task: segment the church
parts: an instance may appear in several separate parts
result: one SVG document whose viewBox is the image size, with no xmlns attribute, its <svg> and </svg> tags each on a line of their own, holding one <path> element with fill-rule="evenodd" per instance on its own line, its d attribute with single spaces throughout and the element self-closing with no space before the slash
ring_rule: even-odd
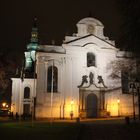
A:
<svg viewBox="0 0 140 140">
<path fill-rule="evenodd" d="M 81 118 L 94 118 L 103 117 L 120 116 L 133 115 L 135 105 L 135 111 L 137 114 L 138 107 L 138 103 L 137 96 L 130 94 L 129 85 L 129 79 L 126 72 L 125 75 L 121 74 L 121 70 L 116 65 L 120 64 L 122 60 L 129 61 L 131 58 L 131 54 L 121 51 L 115 47 L 115 41 L 109 39 L 108 37 L 104 36 L 104 25 L 100 21 L 96 19 L 91 17 L 81 19 L 76 25 L 77 27 L 77 33 L 74 33 L 70 36 L 65 36 L 64 40 L 61 46 L 55 45 L 56 44 L 48 45 L 42 45 L 38 43 L 38 29 L 35 21 L 32 29 L 31 36 L 31 41 L 27 46 L 27 50 L 25 53 L 25 61 L 22 68 L 20 76 L 12 78 L 12 97 L 11 110 L 14 114 L 18 113 L 19 115 L 26 114 L 33 114 L 36 118 L 40 119 L 47 118 L 56 118 L 65 119 L 73 117 L 74 118 L 80 117 Z M 111 76 L 116 74 L 118 76 Z"/>
</svg>

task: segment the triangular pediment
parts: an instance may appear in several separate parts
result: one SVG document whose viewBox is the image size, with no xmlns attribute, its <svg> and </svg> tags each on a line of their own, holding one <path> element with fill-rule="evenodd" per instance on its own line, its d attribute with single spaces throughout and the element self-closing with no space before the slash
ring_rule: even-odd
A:
<svg viewBox="0 0 140 140">
<path fill-rule="evenodd" d="M 102 39 L 96 36 L 91 34 L 92 35 L 89 35 L 82 37 L 77 38 L 67 42 L 65 42 L 65 45 L 71 46 L 84 47 L 89 44 L 94 44 L 98 46 L 103 49 L 113 49 L 117 50 L 117 48 L 112 44 L 108 41 Z"/>
</svg>

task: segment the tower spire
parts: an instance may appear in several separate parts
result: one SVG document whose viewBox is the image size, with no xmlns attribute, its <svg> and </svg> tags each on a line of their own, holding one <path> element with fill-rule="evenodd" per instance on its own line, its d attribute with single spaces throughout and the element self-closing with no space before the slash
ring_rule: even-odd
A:
<svg viewBox="0 0 140 140">
<path fill-rule="evenodd" d="M 38 43 L 38 33 L 37 22 L 37 18 L 35 16 L 33 23 L 33 25 L 31 35 L 31 43 Z"/>
<path fill-rule="evenodd" d="M 31 37 L 30 42 L 27 46 L 27 50 L 29 51 L 34 50 L 36 50 L 38 46 L 38 32 L 37 23 L 37 19 L 36 16 L 33 20 L 33 24 L 31 33 Z"/>
<path fill-rule="evenodd" d="M 88 17 L 92 17 L 92 12 L 90 10 L 89 13 Z"/>
<path fill-rule="evenodd" d="M 34 17 L 33 26 L 35 28 L 37 28 L 37 17 Z"/>
</svg>

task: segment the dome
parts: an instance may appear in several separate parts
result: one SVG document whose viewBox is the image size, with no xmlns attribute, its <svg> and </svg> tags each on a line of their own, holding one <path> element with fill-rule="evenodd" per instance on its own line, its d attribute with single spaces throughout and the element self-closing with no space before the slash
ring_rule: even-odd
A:
<svg viewBox="0 0 140 140">
<path fill-rule="evenodd" d="M 92 24 L 95 26 L 104 26 L 100 21 L 94 18 L 88 17 L 83 19 L 82 19 L 76 24 L 89 24 L 87 25 Z"/>
</svg>

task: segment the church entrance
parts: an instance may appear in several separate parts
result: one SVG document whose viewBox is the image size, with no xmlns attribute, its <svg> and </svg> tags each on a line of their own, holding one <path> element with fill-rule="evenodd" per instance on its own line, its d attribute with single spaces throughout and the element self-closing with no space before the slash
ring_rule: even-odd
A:
<svg viewBox="0 0 140 140">
<path fill-rule="evenodd" d="M 91 93 L 87 96 L 86 103 L 86 108 L 87 118 L 96 118 L 97 116 L 98 100 L 97 97 L 95 94 Z"/>
<path fill-rule="evenodd" d="M 24 104 L 23 107 L 23 114 L 29 115 L 30 113 L 30 104 Z"/>
</svg>

